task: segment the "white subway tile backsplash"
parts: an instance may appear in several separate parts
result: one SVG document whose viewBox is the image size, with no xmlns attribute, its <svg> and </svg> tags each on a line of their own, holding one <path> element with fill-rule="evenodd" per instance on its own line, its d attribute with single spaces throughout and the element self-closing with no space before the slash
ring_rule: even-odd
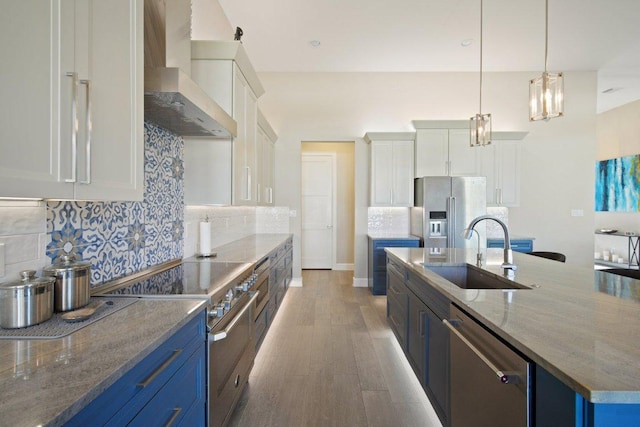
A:
<svg viewBox="0 0 640 427">
<path fill-rule="evenodd" d="M 5 263 L 10 264 L 24 262 L 37 259 L 40 257 L 39 236 L 38 234 L 23 234 L 25 235 L 13 236 L 0 236 L 0 243 L 5 243 Z"/>
<path fill-rule="evenodd" d="M 20 206 L 0 207 L 0 236 L 28 234 L 36 234 L 46 231 L 46 213 L 44 204 L 35 206 Z"/>
</svg>

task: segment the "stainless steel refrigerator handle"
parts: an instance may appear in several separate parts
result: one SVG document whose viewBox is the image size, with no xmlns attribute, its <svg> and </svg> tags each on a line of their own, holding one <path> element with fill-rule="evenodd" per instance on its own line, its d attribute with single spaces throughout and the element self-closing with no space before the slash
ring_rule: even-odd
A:
<svg viewBox="0 0 640 427">
<path fill-rule="evenodd" d="M 456 222 L 457 218 L 456 205 L 456 197 L 451 197 L 450 207 L 448 223 L 449 231 L 450 235 L 449 240 L 449 247 L 456 248 L 456 239 L 457 235 Z"/>
<path fill-rule="evenodd" d="M 86 155 L 86 161 L 85 166 L 86 178 L 84 181 L 80 181 L 80 184 L 91 184 L 91 149 L 92 127 L 92 103 L 91 84 L 90 80 L 83 80 L 79 80 L 80 84 L 86 85 Z"/>
<path fill-rule="evenodd" d="M 72 122 L 71 149 L 71 179 L 65 179 L 65 182 L 70 183 L 75 183 L 77 180 L 76 176 L 77 162 L 77 141 L 78 131 L 77 108 L 77 95 L 78 77 L 78 73 L 74 72 L 67 72 L 65 75 L 72 78 L 72 94 L 71 117 Z"/>
<path fill-rule="evenodd" d="M 231 331 L 239 321 L 247 310 L 251 307 L 252 303 L 256 300 L 260 292 L 261 291 L 256 291 L 249 300 L 243 308 L 234 318 L 223 331 L 217 332 L 219 333 L 210 334 L 210 340 L 215 342 L 226 338 Z"/>
<path fill-rule="evenodd" d="M 459 321 L 443 319 L 444 325 L 462 341 L 474 354 L 480 358 L 485 365 L 491 369 L 502 384 L 510 384 L 519 382 L 519 377 L 512 373 L 507 373 L 497 368 L 486 356 L 455 328 L 454 322 L 458 322 Z"/>
</svg>

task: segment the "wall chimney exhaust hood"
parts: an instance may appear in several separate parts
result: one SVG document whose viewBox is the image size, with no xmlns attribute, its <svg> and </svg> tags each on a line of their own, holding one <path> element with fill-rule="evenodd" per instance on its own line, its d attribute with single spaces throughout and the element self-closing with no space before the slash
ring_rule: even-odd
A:
<svg viewBox="0 0 640 427">
<path fill-rule="evenodd" d="M 191 79 L 190 73 L 191 48 L 190 31 L 191 8 L 189 0 L 172 1 L 158 0 L 144 0 L 144 47 L 145 61 L 144 84 L 144 111 L 145 119 L 181 136 L 203 137 L 223 139 L 228 139 L 237 135 L 237 122 Z"/>
</svg>

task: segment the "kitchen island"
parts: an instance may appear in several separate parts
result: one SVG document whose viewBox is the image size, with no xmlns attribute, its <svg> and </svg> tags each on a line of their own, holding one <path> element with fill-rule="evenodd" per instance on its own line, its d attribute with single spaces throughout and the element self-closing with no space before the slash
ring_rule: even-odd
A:
<svg viewBox="0 0 640 427">
<path fill-rule="evenodd" d="M 567 402 L 574 405 L 575 425 L 600 425 L 598 421 L 621 413 L 624 420 L 633 419 L 640 423 L 640 311 L 640 281 L 518 253 L 513 253 L 517 269 L 513 278 L 509 280 L 525 287 L 521 289 L 463 289 L 431 271 L 428 267 L 476 265 L 476 250 L 447 249 L 431 256 L 429 249 L 392 248 L 386 250 L 389 258 L 403 266 L 409 273 L 421 278 L 426 286 L 465 311 L 492 333 L 533 363 L 535 376 L 539 371 L 548 373 L 556 384 L 574 393 Z M 502 267 L 503 253 L 501 249 L 484 250 L 484 264 L 481 269 L 504 279 Z M 536 387 L 534 378 L 533 395 L 541 395 L 541 383 Z M 577 422 L 579 411 L 586 420 Z M 557 389 L 549 389 L 547 393 L 555 393 Z"/>
<path fill-rule="evenodd" d="M 32 340 L 4 339 L 0 341 L 0 426 L 62 426 L 111 386 L 185 326 L 199 318 L 204 322 L 205 301 L 201 300 L 163 300 L 142 299 L 63 338 L 46 340 Z"/>
</svg>

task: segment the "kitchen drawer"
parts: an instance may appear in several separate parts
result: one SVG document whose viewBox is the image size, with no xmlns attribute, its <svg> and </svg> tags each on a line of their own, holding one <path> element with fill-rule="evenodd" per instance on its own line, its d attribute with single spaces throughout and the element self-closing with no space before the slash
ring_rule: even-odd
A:
<svg viewBox="0 0 640 427">
<path fill-rule="evenodd" d="M 125 425 L 137 414 L 185 363 L 194 352 L 199 351 L 204 352 L 203 346 L 206 339 L 206 330 L 205 317 L 204 313 L 194 318 L 111 386 L 89 404 L 65 425 L 70 426 L 105 425 Z M 147 382 L 146 386 L 138 386 Z"/>
<path fill-rule="evenodd" d="M 204 342 L 202 342 L 199 347 L 186 362 L 132 421 L 129 426 L 138 426 L 143 427 L 156 424 L 167 425 L 187 425 L 196 427 L 205 425 L 205 404 L 206 400 L 205 373 L 206 368 Z M 201 411 L 200 417 L 194 417 L 195 424 L 184 423 L 184 417 L 194 405 Z"/>
</svg>

